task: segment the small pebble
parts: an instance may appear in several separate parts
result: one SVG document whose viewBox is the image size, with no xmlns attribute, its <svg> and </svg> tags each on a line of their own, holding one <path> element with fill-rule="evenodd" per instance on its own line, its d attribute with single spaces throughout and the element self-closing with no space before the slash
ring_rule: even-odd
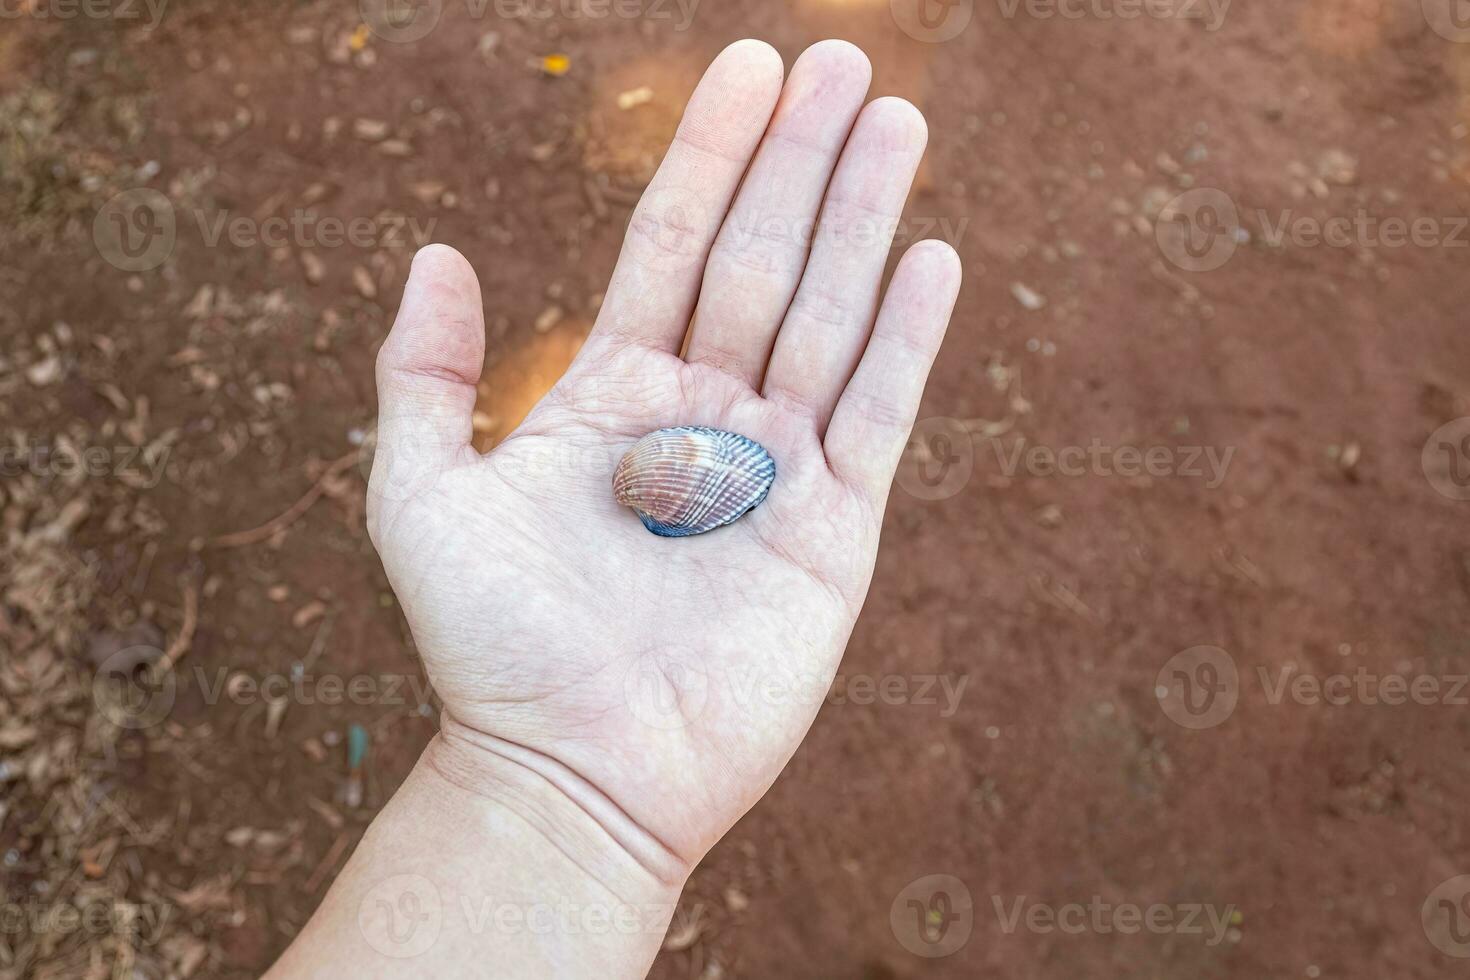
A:
<svg viewBox="0 0 1470 980">
<path fill-rule="evenodd" d="M 1047 304 L 1044 297 L 1021 282 L 1013 282 L 1010 287 L 1012 295 L 1022 307 L 1029 311 L 1038 311 Z"/>
</svg>

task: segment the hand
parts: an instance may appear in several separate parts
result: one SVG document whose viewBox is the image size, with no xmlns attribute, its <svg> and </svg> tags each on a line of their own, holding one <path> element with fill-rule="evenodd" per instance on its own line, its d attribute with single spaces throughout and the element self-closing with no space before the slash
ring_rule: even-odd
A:
<svg viewBox="0 0 1470 980">
<path fill-rule="evenodd" d="M 797 61 L 783 89 L 781 58 L 766 44 L 745 40 L 717 57 L 690 100 L 676 138 L 636 211 L 595 327 L 569 371 L 515 432 L 484 457 L 471 448 L 471 412 L 483 357 L 482 301 L 473 271 L 458 252 L 432 245 L 416 257 L 397 321 L 378 358 L 380 419 L 367 522 L 445 711 L 434 764 L 459 785 L 498 799 L 573 849 L 613 841 L 659 879 L 675 883 L 768 788 L 809 727 L 833 676 L 869 585 L 888 489 L 960 284 L 958 256 L 944 243 L 921 242 L 905 254 L 880 305 L 880 287 L 892 235 L 926 142 L 925 120 L 910 103 L 888 97 L 863 106 L 871 70 L 861 51 L 843 42 L 818 43 Z M 741 433 L 766 446 L 778 467 L 766 502 L 735 524 L 695 538 L 655 537 L 611 495 L 612 469 L 631 443 L 654 429 L 701 424 Z M 548 783 L 598 826 L 591 831 L 561 826 L 539 801 Z"/>
</svg>

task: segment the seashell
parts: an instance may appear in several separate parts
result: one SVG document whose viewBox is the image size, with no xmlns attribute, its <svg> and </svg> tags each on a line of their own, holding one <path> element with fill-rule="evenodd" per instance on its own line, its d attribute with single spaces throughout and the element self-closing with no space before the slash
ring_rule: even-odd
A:
<svg viewBox="0 0 1470 980">
<path fill-rule="evenodd" d="M 735 521 L 763 501 L 775 478 L 775 462 L 761 445 L 741 435 L 708 427 L 689 426 L 660 429 L 641 438 L 623 457 L 613 476 L 613 491 L 619 503 L 633 508 L 649 531 L 661 536 L 675 537 L 699 534 Z"/>
</svg>

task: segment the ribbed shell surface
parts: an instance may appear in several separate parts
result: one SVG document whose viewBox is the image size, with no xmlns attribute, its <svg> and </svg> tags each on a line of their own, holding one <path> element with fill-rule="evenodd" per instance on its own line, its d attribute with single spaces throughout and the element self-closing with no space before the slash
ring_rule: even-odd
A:
<svg viewBox="0 0 1470 980">
<path fill-rule="evenodd" d="M 775 478 L 775 462 L 759 443 L 735 433 L 707 427 L 678 427 L 658 430 L 640 439 L 621 460 L 612 482 L 617 502 L 633 508 L 651 532 L 664 536 L 686 536 L 702 533 L 734 521 L 763 501 Z"/>
</svg>

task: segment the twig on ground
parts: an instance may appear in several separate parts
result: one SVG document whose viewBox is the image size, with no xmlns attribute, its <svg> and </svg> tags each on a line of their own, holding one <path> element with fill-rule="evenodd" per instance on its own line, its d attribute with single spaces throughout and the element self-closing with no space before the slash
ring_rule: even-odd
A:
<svg viewBox="0 0 1470 980">
<path fill-rule="evenodd" d="M 198 621 L 199 587 L 196 581 L 191 579 L 184 584 L 183 591 L 184 600 L 183 619 L 179 632 L 156 665 L 155 676 L 161 677 L 169 672 L 173 667 L 190 649 Z"/>
<path fill-rule="evenodd" d="M 315 893 L 325 878 L 333 869 L 347 847 L 351 837 L 351 831 L 344 830 L 338 836 L 322 860 L 314 870 L 303 886 L 303 890 L 309 894 Z"/>
<path fill-rule="evenodd" d="M 324 493 L 329 482 L 356 463 L 360 454 L 355 450 L 332 462 L 321 476 L 302 498 L 278 516 L 255 528 L 229 534 L 215 538 L 206 543 L 206 547 L 217 548 L 229 548 L 245 546 L 267 540 L 279 531 L 291 525 L 301 518 Z"/>
</svg>

